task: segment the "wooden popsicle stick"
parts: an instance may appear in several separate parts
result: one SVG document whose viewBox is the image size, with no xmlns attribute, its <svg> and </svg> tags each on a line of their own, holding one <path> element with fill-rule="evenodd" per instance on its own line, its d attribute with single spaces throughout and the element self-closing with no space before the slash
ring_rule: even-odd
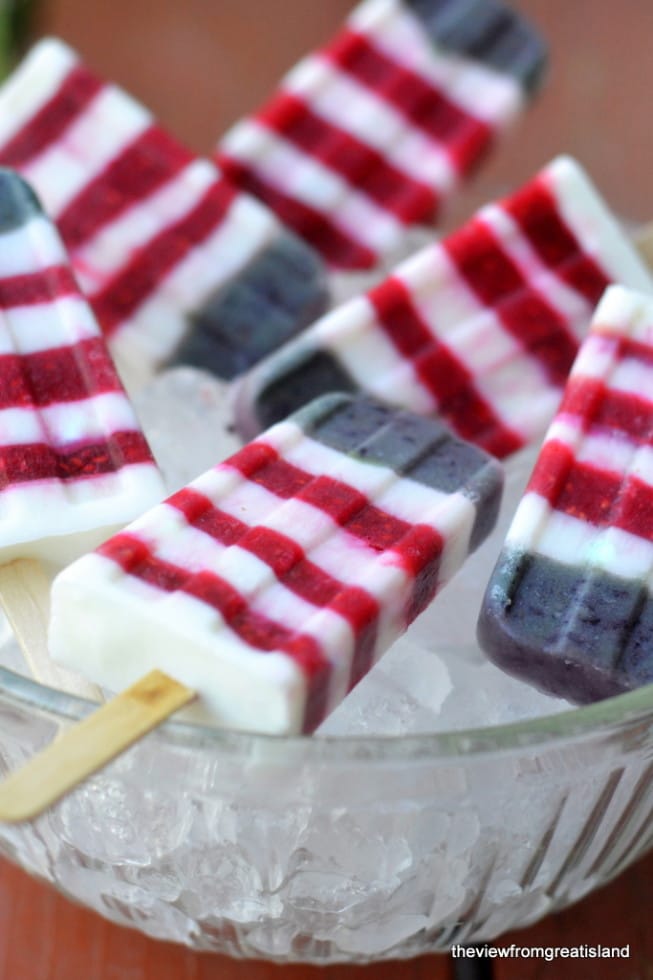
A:
<svg viewBox="0 0 653 980">
<path fill-rule="evenodd" d="M 48 686 L 98 702 L 105 701 L 100 688 L 81 677 L 53 663 L 47 647 L 47 631 L 49 616 L 49 598 L 51 579 L 40 562 L 33 560 L 21 559 L 0 567 L 0 602 L 13 629 L 22 652 L 34 679 Z"/>
<path fill-rule="evenodd" d="M 653 221 L 639 228 L 634 234 L 633 239 L 634 243 L 640 255 L 649 267 L 653 268 Z"/>
<path fill-rule="evenodd" d="M 82 781 L 112 760 L 179 709 L 194 699 L 197 694 L 159 670 L 154 670 L 117 696 L 99 708 L 87 718 L 64 732 L 45 749 L 0 784 L 0 822 L 15 823 L 31 820 L 79 785 Z"/>
</svg>

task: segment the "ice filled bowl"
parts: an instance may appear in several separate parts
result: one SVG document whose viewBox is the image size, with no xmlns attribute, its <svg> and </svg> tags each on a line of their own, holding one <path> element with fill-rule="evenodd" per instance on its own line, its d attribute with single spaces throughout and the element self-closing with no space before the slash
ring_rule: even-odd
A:
<svg viewBox="0 0 653 980">
<path fill-rule="evenodd" d="M 0 851 L 12 860 L 113 921 L 202 950 L 281 961 L 356 962 L 449 950 L 450 945 L 490 939 L 571 903 L 615 875 L 644 852 L 653 840 L 653 690 L 645 689 L 579 710 L 540 694 L 485 663 L 473 640 L 476 609 L 508 520 L 530 468 L 532 453 L 510 464 L 506 500 L 498 530 L 421 618 L 312 738 L 289 738 L 227 733 L 169 722 L 32 824 L 0 827 Z M 19 655 L 7 630 L 0 656 L 0 773 L 15 768 L 91 708 L 87 703 L 41 686 L 23 676 Z"/>
</svg>

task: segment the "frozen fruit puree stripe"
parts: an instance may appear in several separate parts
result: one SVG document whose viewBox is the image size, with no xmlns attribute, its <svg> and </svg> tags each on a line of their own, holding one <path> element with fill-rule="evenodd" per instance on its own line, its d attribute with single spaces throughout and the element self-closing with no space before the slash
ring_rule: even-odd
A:
<svg viewBox="0 0 653 980">
<path fill-rule="evenodd" d="M 37 407 L 78 400 L 94 394 L 122 391 L 113 363 L 101 337 L 90 337 L 72 344 L 26 353 L 0 353 L 0 409 L 33 405 Z"/>
<path fill-rule="evenodd" d="M 138 520 L 60 577 L 55 586 L 51 639 L 54 655 L 120 687 L 153 659 L 176 676 L 186 675 L 201 694 L 203 716 L 218 724 L 272 731 L 312 731 L 426 605 L 493 526 L 501 490 L 500 465 L 477 449 L 454 438 L 445 427 L 368 399 L 336 395 L 322 398 L 273 428 Z M 85 657 L 73 635 L 79 615 L 106 618 L 96 656 Z M 124 650 L 135 648 L 124 628 L 133 629 L 143 656 L 124 658 Z"/>
<path fill-rule="evenodd" d="M 234 126 L 217 145 L 216 158 L 231 180 L 260 198 L 337 268 L 372 268 L 384 255 L 400 246 L 408 225 L 436 220 L 442 204 L 485 155 L 500 132 L 519 113 L 539 80 L 545 61 L 544 45 L 522 16 L 496 0 L 455 0 L 444 5 L 438 0 L 368 0 L 356 7 L 341 30 L 329 43 L 301 60 L 284 78 L 275 94 L 257 111 Z"/>
<path fill-rule="evenodd" d="M 33 192 L 14 171 L 0 169 L 0 554 L 3 559 L 33 557 L 64 561 L 95 545 L 163 495 L 163 486 L 153 459 L 97 325 L 66 263 L 65 251 L 54 227 L 46 218 Z"/>
<path fill-rule="evenodd" d="M 543 433 L 559 402 L 567 376 L 596 304 L 609 284 L 615 280 L 642 290 L 653 291 L 651 275 L 578 164 L 561 156 L 510 197 L 483 208 L 461 228 L 402 263 L 378 286 L 327 314 L 297 338 L 263 361 L 242 381 L 237 402 L 237 424 L 246 437 L 280 419 L 319 392 L 363 390 L 424 415 L 439 415 L 462 436 L 503 458 Z"/>
<path fill-rule="evenodd" d="M 488 654 L 503 667 L 550 691 L 582 703 L 628 690 L 653 680 L 653 648 L 651 641 L 653 567 L 653 301 L 650 296 L 612 285 L 599 304 L 590 331 L 577 356 L 564 397 L 546 438 L 488 588 L 479 625 L 479 637 Z"/>
<path fill-rule="evenodd" d="M 133 376 L 137 365 L 141 381 L 151 372 L 170 362 L 197 363 L 223 377 L 233 377 L 324 311 L 328 301 L 325 272 L 321 260 L 260 203 L 235 189 L 212 162 L 198 158 L 159 125 L 147 110 L 119 88 L 96 77 L 68 47 L 53 39 L 40 41 L 0 89 L 0 163 L 14 167 L 35 187 L 50 217 L 55 220 L 70 254 L 75 274 L 109 340 L 114 357 Z"/>
<path fill-rule="evenodd" d="M 102 82 L 80 65 L 74 67 L 63 79 L 60 87 L 55 93 L 5 144 L 2 151 L 2 162 L 5 166 L 14 167 L 25 166 L 47 149 L 51 143 L 61 138 L 70 124 L 81 115 L 91 101 L 95 98 L 102 88 Z"/>
</svg>

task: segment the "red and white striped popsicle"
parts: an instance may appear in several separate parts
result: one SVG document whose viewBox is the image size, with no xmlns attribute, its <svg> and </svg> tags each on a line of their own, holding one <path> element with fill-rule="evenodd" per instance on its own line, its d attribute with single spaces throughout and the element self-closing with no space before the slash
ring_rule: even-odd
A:
<svg viewBox="0 0 653 980">
<path fill-rule="evenodd" d="M 482 646 L 499 666 L 550 692 L 576 702 L 589 702 L 653 682 L 653 321 L 653 298 L 613 285 L 599 304 L 589 333 L 574 364 L 559 410 L 549 429 L 525 493 L 515 515 L 485 597 L 478 629 Z"/>
<path fill-rule="evenodd" d="M 38 43 L 0 89 L 0 164 L 16 169 L 33 185 L 69 250 L 74 271 L 121 366 L 129 376 L 148 373 L 169 362 L 198 363 L 221 377 L 232 377 L 324 311 L 328 300 L 324 269 L 318 255 L 282 225 L 268 209 L 230 184 L 211 161 L 199 159 L 163 129 L 145 108 L 116 86 L 106 82 L 89 70 L 69 47 L 51 38 Z"/>
<path fill-rule="evenodd" d="M 52 562 L 60 566 L 93 547 L 165 495 L 164 486 L 132 408 L 123 389 L 98 326 L 75 280 L 57 232 L 45 215 L 31 190 L 15 172 L 0 169 L 0 549 L 2 602 L 19 633 L 25 616 L 37 619 L 42 615 L 48 587 L 38 562 Z M 34 672 L 44 679 L 50 679 L 44 646 L 25 650 Z M 21 590 L 28 606 L 24 617 Z"/>
<path fill-rule="evenodd" d="M 482 208 L 464 227 L 406 260 L 381 284 L 335 309 L 254 368 L 240 383 L 236 421 L 241 434 L 250 437 L 322 391 L 364 391 L 424 415 L 439 414 L 462 436 L 503 458 L 543 433 L 559 401 L 569 369 L 597 302 L 608 285 L 616 281 L 653 294 L 653 281 L 646 266 L 578 163 L 561 156 L 508 198 Z"/>
<path fill-rule="evenodd" d="M 369 269 L 401 246 L 410 225 L 432 223 L 444 202 L 495 143 L 498 134 L 520 113 L 538 84 L 546 61 L 545 45 L 525 19 L 500 0 L 368 0 L 356 7 L 332 42 L 304 58 L 282 81 L 277 92 L 258 111 L 235 125 L 219 142 L 215 157 L 229 178 L 261 199 L 323 255 L 330 265 L 344 269 Z"/>
<path fill-rule="evenodd" d="M 54 584 L 50 646 L 54 659 L 117 691 L 156 668 L 198 692 L 197 715 L 217 726 L 280 733 L 311 732 L 436 594 L 492 529 L 501 495 L 501 465 L 480 450 L 453 437 L 445 426 L 364 398 L 336 394 L 319 399 L 228 458 L 59 575 Z"/>
</svg>

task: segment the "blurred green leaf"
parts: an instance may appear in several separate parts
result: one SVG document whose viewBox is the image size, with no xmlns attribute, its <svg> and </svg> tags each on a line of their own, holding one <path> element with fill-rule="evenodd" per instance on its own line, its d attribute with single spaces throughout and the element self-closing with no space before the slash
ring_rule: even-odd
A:
<svg viewBox="0 0 653 980">
<path fill-rule="evenodd" d="M 0 77 L 3 77 L 10 72 L 16 61 L 28 32 L 32 13 L 35 5 L 35 0 L 0 0 Z"/>
</svg>

